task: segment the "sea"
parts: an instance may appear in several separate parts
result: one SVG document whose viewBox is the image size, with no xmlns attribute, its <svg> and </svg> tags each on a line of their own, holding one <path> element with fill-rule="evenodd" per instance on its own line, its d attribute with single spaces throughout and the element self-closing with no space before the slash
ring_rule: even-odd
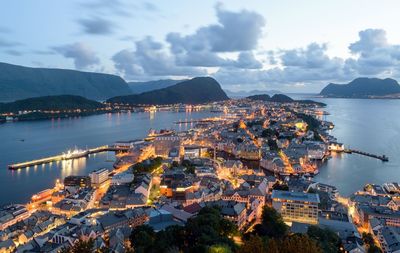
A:
<svg viewBox="0 0 400 253">
<path fill-rule="evenodd" d="M 144 138 L 150 129 L 166 129 L 185 130 L 194 126 L 190 124 L 176 124 L 177 121 L 196 119 L 219 115 L 209 111 L 189 112 L 166 111 L 153 113 L 147 112 L 106 114 L 72 118 L 41 121 L 6 123 L 0 125 L 0 205 L 12 203 L 26 203 L 34 193 L 54 186 L 57 179 L 61 180 L 68 175 L 86 175 L 92 171 L 101 168 L 111 168 L 115 159 L 113 152 L 100 153 L 84 158 L 37 166 L 15 171 L 8 170 L 9 164 L 60 154 L 76 148 L 84 149 L 113 143 L 117 141 L 123 141 Z M 389 162 L 383 162 L 379 160 L 355 154 L 344 154 L 334 155 L 321 165 L 315 180 L 336 186 L 342 196 L 348 196 L 368 183 L 400 182 L 400 100 L 384 99 L 356 99 L 318 98 L 311 94 L 289 94 L 295 99 L 311 99 L 327 104 L 326 111 L 330 113 L 324 119 L 334 123 L 335 127 L 331 133 L 340 142 L 344 143 L 346 147 L 389 157 Z"/>
</svg>

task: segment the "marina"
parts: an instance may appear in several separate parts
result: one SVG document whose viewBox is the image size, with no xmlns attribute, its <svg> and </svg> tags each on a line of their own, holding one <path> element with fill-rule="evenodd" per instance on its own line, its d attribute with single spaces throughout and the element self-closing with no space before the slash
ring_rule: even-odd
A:
<svg viewBox="0 0 400 253">
<path fill-rule="evenodd" d="M 122 152 L 128 151 L 129 147 L 124 146 L 110 145 L 112 146 L 107 145 L 101 146 L 95 148 L 83 150 L 78 150 L 76 149 L 72 151 L 58 155 L 43 158 L 24 162 L 7 165 L 10 170 L 16 170 L 33 166 L 55 162 L 66 160 L 77 159 L 79 158 L 88 156 L 88 155 L 107 151 Z"/>
</svg>

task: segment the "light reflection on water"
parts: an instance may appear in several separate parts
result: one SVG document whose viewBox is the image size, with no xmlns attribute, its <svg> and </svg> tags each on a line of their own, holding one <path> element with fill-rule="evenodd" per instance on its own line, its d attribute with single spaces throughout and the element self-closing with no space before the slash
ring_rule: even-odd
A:
<svg viewBox="0 0 400 253">
<path fill-rule="evenodd" d="M 173 123 L 182 120 L 196 119 L 213 116 L 217 116 L 219 114 L 203 111 L 201 112 L 157 112 L 153 114 L 147 113 L 128 113 L 95 115 L 87 117 L 77 117 L 65 119 L 57 119 L 45 121 L 7 123 L 0 125 L 0 205 L 11 202 L 20 203 L 28 201 L 31 195 L 44 189 L 54 186 L 55 181 L 69 175 L 86 175 L 96 169 L 104 167 L 111 169 L 113 164 L 109 160 L 114 158 L 114 154 L 110 152 L 99 153 L 95 155 L 90 155 L 87 159 L 83 158 L 36 166 L 15 171 L 8 170 L 7 166 L 13 163 L 26 161 L 56 155 L 76 147 L 83 149 L 109 144 L 122 140 L 131 140 L 145 137 L 151 127 L 156 130 L 165 129 L 185 130 L 194 125 L 188 124 L 177 125 Z"/>
</svg>

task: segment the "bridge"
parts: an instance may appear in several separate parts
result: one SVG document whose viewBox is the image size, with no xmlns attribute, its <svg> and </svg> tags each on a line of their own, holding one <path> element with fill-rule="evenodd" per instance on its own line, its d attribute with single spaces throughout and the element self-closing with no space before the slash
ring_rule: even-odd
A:
<svg viewBox="0 0 400 253">
<path fill-rule="evenodd" d="M 101 146 L 85 150 L 82 151 L 76 154 L 72 154 L 71 156 L 64 154 L 57 155 L 43 158 L 14 164 L 8 165 L 9 170 L 14 170 L 31 167 L 32 166 L 44 164 L 61 161 L 65 160 L 69 160 L 76 159 L 88 156 L 89 154 L 93 154 L 98 153 L 109 151 L 118 152 L 126 152 L 131 148 L 127 146 L 107 145 L 103 145 L 105 146 Z"/>
<path fill-rule="evenodd" d="M 389 158 L 387 156 L 383 155 L 378 155 L 366 152 L 364 152 L 359 150 L 349 149 L 345 149 L 344 152 L 347 153 L 351 154 L 353 153 L 363 155 L 369 157 L 378 159 L 384 162 L 388 162 L 389 160 Z"/>
</svg>

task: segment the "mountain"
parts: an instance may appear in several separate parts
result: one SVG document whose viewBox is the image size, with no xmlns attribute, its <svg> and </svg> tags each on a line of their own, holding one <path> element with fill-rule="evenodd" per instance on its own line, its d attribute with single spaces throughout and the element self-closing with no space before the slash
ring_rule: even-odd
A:
<svg viewBox="0 0 400 253">
<path fill-rule="evenodd" d="M 91 110 L 105 107 L 105 105 L 99 102 L 91 100 L 85 98 L 80 96 L 66 95 L 61 95 L 57 96 L 48 96 L 38 97 L 20 100 L 14 102 L 6 103 L 0 103 L 0 113 L 11 112 L 15 112 L 27 110 L 31 111 L 36 110 L 47 110 L 51 111 L 64 110 L 73 110 L 77 109 L 86 110 Z"/>
<path fill-rule="evenodd" d="M 197 104 L 225 100 L 229 99 L 216 80 L 210 77 L 197 77 L 192 79 L 178 83 L 169 87 L 157 90 L 146 92 L 140 94 L 124 96 L 120 96 L 109 99 L 108 102 L 113 103 L 122 103 L 135 105 L 140 104 L 154 105 L 171 104 L 183 103 L 184 104 Z"/>
<path fill-rule="evenodd" d="M 295 100 L 288 96 L 283 94 L 276 94 L 271 97 L 267 94 L 260 94 L 258 95 L 249 96 L 246 98 L 253 100 L 257 100 L 269 102 L 286 103 L 292 103 L 309 104 L 318 106 L 323 107 L 327 105 L 321 102 L 317 102 L 312 100 Z"/>
<path fill-rule="evenodd" d="M 273 102 L 288 103 L 296 101 L 294 100 L 288 96 L 287 96 L 283 94 L 276 94 L 271 97 L 271 101 Z"/>
<path fill-rule="evenodd" d="M 165 88 L 187 80 L 180 80 L 167 79 L 163 80 L 159 80 L 142 82 L 128 82 L 128 85 L 131 90 L 133 94 L 138 94 L 149 91 Z"/>
<path fill-rule="evenodd" d="M 260 95 L 255 95 L 249 96 L 246 98 L 253 100 L 269 101 L 271 100 L 271 97 L 267 94 L 258 94 Z"/>
<path fill-rule="evenodd" d="M 372 78 L 357 78 L 347 84 L 337 84 L 331 83 L 326 86 L 320 93 L 320 95 L 331 97 L 363 98 L 385 96 L 392 95 L 400 93 L 400 86 L 396 80 L 388 78 L 384 79 Z"/>
<path fill-rule="evenodd" d="M 236 91 L 236 92 L 228 90 L 225 90 L 226 93 L 229 97 L 234 98 L 239 98 L 248 97 L 253 95 L 264 94 L 270 94 L 268 95 L 279 94 L 283 92 L 276 90 L 259 90 L 241 91 Z"/>
<path fill-rule="evenodd" d="M 63 69 L 33 68 L 14 65 L 4 63 L 0 63 L 0 101 L 4 102 L 33 97 L 56 95 L 77 95 L 96 100 L 104 100 L 111 97 L 130 94 L 132 94 L 126 82 L 121 77 L 113 75 L 97 73 L 85 72 Z"/>
<path fill-rule="evenodd" d="M 294 100 L 288 96 L 287 96 L 283 94 L 276 94 L 271 97 L 267 94 L 260 94 L 258 95 L 249 96 L 246 98 L 253 100 L 259 100 L 264 101 L 275 102 L 288 103 L 296 101 Z"/>
</svg>

